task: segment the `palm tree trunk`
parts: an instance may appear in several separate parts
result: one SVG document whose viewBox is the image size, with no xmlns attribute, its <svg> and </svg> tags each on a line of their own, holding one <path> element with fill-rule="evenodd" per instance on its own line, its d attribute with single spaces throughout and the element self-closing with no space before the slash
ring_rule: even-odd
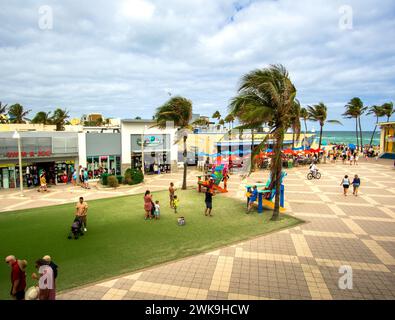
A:
<svg viewBox="0 0 395 320">
<path fill-rule="evenodd" d="M 274 181 L 275 190 L 276 190 L 275 196 L 275 200 L 273 214 L 271 220 L 278 220 L 279 216 L 280 208 L 280 198 L 281 180 L 282 164 L 281 157 L 281 153 L 284 136 L 284 129 L 280 127 L 275 134 L 276 142 L 274 146 L 274 154 L 272 160 L 272 166 L 271 171 L 272 181 Z"/>
<path fill-rule="evenodd" d="M 307 127 L 307 123 L 305 118 L 304 121 L 305 128 L 304 135 L 304 149 L 306 149 L 306 139 Z"/>
<path fill-rule="evenodd" d="M 254 160 L 254 155 L 253 157 L 254 153 L 254 129 L 251 129 L 251 137 L 252 141 L 251 150 L 251 172 L 254 171 L 255 167 Z"/>
<path fill-rule="evenodd" d="M 295 133 L 293 128 L 292 132 L 293 130 L 292 137 L 292 149 L 294 149 L 295 141 Z"/>
<path fill-rule="evenodd" d="M 323 130 L 323 124 L 320 123 L 320 133 L 319 144 L 319 148 L 317 149 L 321 149 L 322 136 Z"/>
<path fill-rule="evenodd" d="M 356 143 L 357 146 L 357 150 L 359 146 L 359 142 L 358 129 L 358 122 L 356 117 L 356 138 L 357 144 Z"/>
<path fill-rule="evenodd" d="M 369 145 L 370 145 L 370 147 L 372 146 L 372 142 L 377 128 L 378 117 L 376 115 L 376 124 L 374 128 L 374 130 L 371 137 Z"/>
<path fill-rule="evenodd" d="M 184 149 L 183 154 L 184 165 L 183 176 L 183 180 L 182 189 L 185 190 L 187 189 L 187 147 L 186 143 L 187 137 L 186 134 L 183 138 Z"/>
<path fill-rule="evenodd" d="M 360 115 L 358 118 L 359 126 L 360 138 L 361 146 L 360 151 L 363 152 L 363 138 L 361 124 Z"/>
</svg>

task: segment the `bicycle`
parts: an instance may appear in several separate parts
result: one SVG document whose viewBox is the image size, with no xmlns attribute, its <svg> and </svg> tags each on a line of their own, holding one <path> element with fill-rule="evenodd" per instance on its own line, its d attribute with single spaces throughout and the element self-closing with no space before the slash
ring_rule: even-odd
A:
<svg viewBox="0 0 395 320">
<path fill-rule="evenodd" d="M 317 170 L 314 175 L 312 172 L 310 172 L 307 174 L 307 178 L 308 180 L 312 180 L 313 178 L 316 179 L 320 179 L 321 177 L 321 173 Z"/>
</svg>

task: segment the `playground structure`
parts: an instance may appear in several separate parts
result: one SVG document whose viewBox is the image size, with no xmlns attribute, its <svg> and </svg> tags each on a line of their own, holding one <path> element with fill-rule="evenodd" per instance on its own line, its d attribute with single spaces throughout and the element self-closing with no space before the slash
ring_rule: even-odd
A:
<svg viewBox="0 0 395 320">
<path fill-rule="evenodd" d="M 220 165 L 216 165 L 211 169 L 211 173 L 205 174 L 204 176 L 204 180 L 202 180 L 202 176 L 198 176 L 198 190 L 199 192 L 203 191 L 201 190 L 202 186 L 208 188 L 211 192 L 216 191 L 221 192 L 219 193 L 224 193 L 228 192 L 227 187 L 227 180 L 229 179 L 228 172 L 228 168 L 227 164 L 218 164 Z M 224 182 L 224 186 L 222 187 L 221 188 L 220 184 L 222 180 Z"/>
<path fill-rule="evenodd" d="M 247 193 L 247 207 L 250 198 L 253 186 L 257 186 L 257 188 L 264 187 L 264 188 L 260 190 L 258 188 L 258 213 L 262 214 L 264 205 L 269 208 L 274 209 L 274 199 L 276 194 L 276 190 L 273 182 L 270 176 L 265 185 L 262 183 L 258 183 L 251 185 L 246 185 Z M 285 199 L 284 192 L 283 178 L 288 174 L 284 171 L 282 171 L 280 179 L 281 186 L 280 189 L 280 212 L 285 212 L 284 203 Z"/>
</svg>

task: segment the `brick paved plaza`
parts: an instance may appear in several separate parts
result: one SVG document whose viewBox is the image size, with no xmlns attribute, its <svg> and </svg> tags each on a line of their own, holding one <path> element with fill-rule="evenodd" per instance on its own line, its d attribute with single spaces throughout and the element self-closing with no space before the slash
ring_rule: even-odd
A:
<svg viewBox="0 0 395 320">
<path fill-rule="evenodd" d="M 395 173 L 391 161 L 371 161 L 354 166 L 335 164 L 320 165 L 322 180 L 307 181 L 306 177 L 307 167 L 290 169 L 285 180 L 287 213 L 307 221 L 300 226 L 239 243 L 210 252 L 125 275 L 102 282 L 60 293 L 57 299 L 74 299 L 78 300 L 93 299 L 293 299 L 395 299 Z M 145 185 L 115 190 L 84 190 L 78 187 L 62 186 L 53 187 L 49 194 L 41 194 L 33 190 L 28 191 L 23 199 L 14 191 L 1 192 L 2 211 L 65 203 L 76 200 L 81 195 L 89 200 L 99 198 L 139 193 L 148 188 L 152 191 L 164 189 L 172 181 L 181 182 L 181 173 L 148 177 Z M 268 171 L 256 172 L 243 182 L 238 175 L 232 175 L 229 184 L 229 193 L 225 195 L 245 200 L 245 184 L 266 180 Z M 361 177 L 360 195 L 355 197 L 350 193 L 348 197 L 343 196 L 340 182 L 344 174 L 352 175 L 357 174 Z M 343 265 L 351 266 L 353 274 L 353 289 L 339 289 L 338 282 L 340 277 L 339 268 Z M 195 186 L 197 172 L 190 171 L 188 185 Z M 263 214 L 272 214 L 268 209 Z"/>
</svg>

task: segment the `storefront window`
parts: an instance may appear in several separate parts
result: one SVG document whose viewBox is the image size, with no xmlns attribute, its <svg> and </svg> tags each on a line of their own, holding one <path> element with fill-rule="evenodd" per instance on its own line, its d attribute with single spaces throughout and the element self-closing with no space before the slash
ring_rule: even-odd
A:
<svg viewBox="0 0 395 320">
<path fill-rule="evenodd" d="M 106 173 L 120 175 L 121 173 L 121 165 L 120 156 L 111 155 L 107 156 L 93 156 L 87 157 L 87 164 L 88 174 L 90 179 L 99 179 L 102 173 Z"/>
</svg>

